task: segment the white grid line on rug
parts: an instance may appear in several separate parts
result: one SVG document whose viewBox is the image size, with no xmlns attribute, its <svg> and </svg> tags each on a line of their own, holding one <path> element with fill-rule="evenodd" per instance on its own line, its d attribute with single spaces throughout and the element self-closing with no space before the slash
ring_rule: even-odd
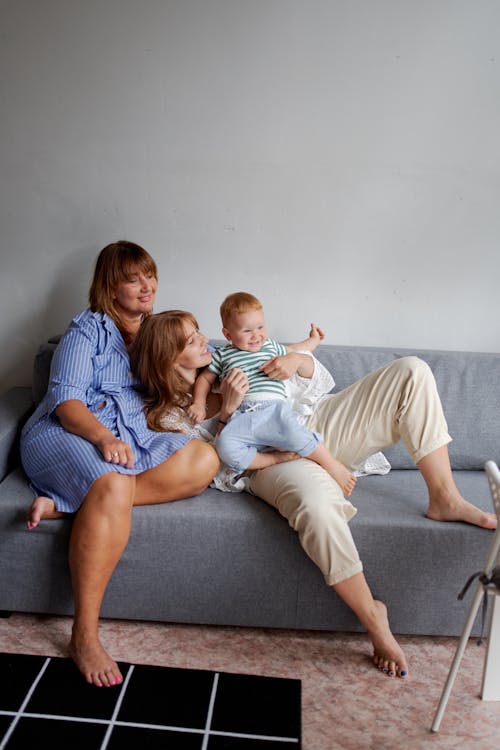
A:
<svg viewBox="0 0 500 750">
<path fill-rule="evenodd" d="M 18 711 L 13 715 L 15 716 L 14 720 L 7 731 L 0 745 L 0 750 L 4 749 L 21 716 L 24 716 L 24 710 L 44 673 L 48 666 L 52 658 L 48 657 L 33 682 L 25 698 Z"/>
<path fill-rule="evenodd" d="M 127 687 L 134 669 L 134 665 L 130 665 L 111 719 L 103 719 L 53 714 L 42 714 L 24 711 L 52 658 L 48 657 L 35 678 L 23 702 L 18 711 L 7 711 L 0 709 L 0 716 L 12 716 L 14 720 L 0 743 L 0 750 L 4 750 L 16 726 L 21 718 L 30 718 L 44 720 L 51 720 L 91 724 L 101 724 L 109 726 L 99 750 L 105 750 L 111 736 L 114 727 L 125 727 L 196 734 L 203 735 L 203 741 L 202 750 L 206 750 L 211 736 L 218 736 L 242 739 L 255 739 L 263 741 L 284 742 L 299 744 L 299 738 L 223 731 L 211 729 L 211 725 L 220 672 L 214 673 L 214 678 L 205 728 L 201 729 L 171 725 L 160 725 L 128 721 L 121 721 L 116 718 L 126 693 Z"/>
</svg>

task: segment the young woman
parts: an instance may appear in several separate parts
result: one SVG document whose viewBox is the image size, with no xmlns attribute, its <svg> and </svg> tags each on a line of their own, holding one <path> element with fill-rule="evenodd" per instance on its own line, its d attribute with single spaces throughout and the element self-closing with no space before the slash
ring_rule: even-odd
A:
<svg viewBox="0 0 500 750">
<path fill-rule="evenodd" d="M 28 528 L 34 529 L 42 519 L 54 518 L 67 513 L 76 513 L 71 532 L 69 558 L 74 596 L 75 614 L 70 647 L 72 658 L 90 684 L 109 686 L 123 681 L 118 666 L 100 644 L 98 622 L 102 600 L 109 580 L 128 541 L 133 506 L 166 502 L 196 495 L 208 485 L 219 467 L 216 453 L 208 444 L 181 434 L 159 433 L 149 429 L 130 369 L 128 350 L 143 322 L 151 314 L 157 288 L 157 268 L 151 256 L 141 247 L 123 240 L 105 247 L 98 257 L 89 295 L 90 307 L 74 318 L 54 354 L 47 394 L 24 428 L 21 439 L 21 454 L 25 470 L 39 496 L 34 501 L 27 515 Z"/>
<path fill-rule="evenodd" d="M 427 483 L 429 495 L 428 517 L 438 521 L 460 520 L 489 528 L 496 527 L 496 515 L 480 511 L 461 496 L 453 480 L 447 446 L 450 440 L 434 378 L 427 364 L 415 357 L 404 357 L 389 364 L 336 394 L 326 395 L 334 383 L 324 367 L 309 354 L 293 352 L 267 361 L 264 369 L 270 376 L 284 379 L 292 407 L 310 429 L 319 431 L 332 454 L 351 469 L 358 467 L 371 455 L 402 439 Z M 389 675 L 404 677 L 408 672 L 407 660 L 390 630 L 385 604 L 372 598 L 348 524 L 355 510 L 333 478 L 313 462 L 287 454 L 273 466 L 250 472 L 246 480 L 251 491 L 278 509 L 296 531 L 305 551 L 321 570 L 327 582 L 356 614 L 372 640 L 375 665 Z M 192 389 L 199 369 L 211 362 L 207 338 L 199 332 L 196 320 L 190 312 L 169 311 L 150 316 L 143 324 L 131 352 L 131 367 L 141 384 L 148 424 L 153 430 L 176 429 L 187 435 L 200 435 L 211 441 L 214 432 L 221 430 L 241 401 L 248 387 L 246 376 L 235 368 L 223 382 L 220 395 L 212 393 L 207 403 L 207 420 L 195 428 L 186 414 L 192 401 Z M 219 472 L 215 486 L 231 489 L 237 477 Z"/>
</svg>

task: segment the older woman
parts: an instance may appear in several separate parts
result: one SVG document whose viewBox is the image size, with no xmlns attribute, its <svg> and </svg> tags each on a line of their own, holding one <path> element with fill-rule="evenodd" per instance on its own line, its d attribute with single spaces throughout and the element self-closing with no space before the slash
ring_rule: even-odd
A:
<svg viewBox="0 0 500 750">
<path fill-rule="evenodd" d="M 148 428 L 143 409 L 130 369 L 128 350 L 143 322 L 151 313 L 157 288 L 157 270 L 153 259 L 142 247 L 123 240 L 107 246 L 99 253 L 89 295 L 90 307 L 75 317 L 63 337 L 54 355 L 47 394 L 24 428 L 21 439 L 21 454 L 24 467 L 37 495 L 27 515 L 28 528 L 34 529 L 41 520 L 76 512 L 72 528 L 69 555 L 75 606 L 70 652 L 76 664 L 90 684 L 109 686 L 123 681 L 118 666 L 101 645 L 98 632 L 99 613 L 106 587 L 128 541 L 133 506 L 166 502 L 196 495 L 208 485 L 218 468 L 218 460 L 214 450 L 206 443 L 178 433 L 159 433 Z"/>
<path fill-rule="evenodd" d="M 490 528 L 496 525 L 496 515 L 482 512 L 462 498 L 452 478 L 447 446 L 450 440 L 434 378 L 428 366 L 417 357 L 404 357 L 389 364 L 337 394 L 326 395 L 333 385 L 331 377 L 319 362 L 310 355 L 295 352 L 268 360 L 264 368 L 268 375 L 284 379 L 292 407 L 309 428 L 320 431 L 331 453 L 353 470 L 362 466 L 368 457 L 402 438 L 427 483 L 429 494 L 428 517 L 437 520 L 460 520 Z M 356 614 L 371 638 L 376 666 L 391 676 L 404 677 L 408 671 L 406 659 L 390 630 L 385 605 L 373 599 L 347 522 L 357 512 L 344 497 L 338 484 L 320 467 L 305 459 L 295 460 L 287 453 L 284 461 L 277 456 L 275 465 L 249 473 L 245 480 L 250 490 L 276 508 L 297 532 L 303 548 L 321 570 L 326 580 Z M 207 419 L 195 428 L 187 415 L 197 371 L 212 361 L 207 338 L 200 333 L 193 314 L 181 311 L 169 311 L 150 316 L 143 324 L 131 352 L 132 367 L 142 386 L 148 424 L 153 430 L 176 429 L 187 435 L 201 435 L 210 441 L 216 431 L 222 429 L 239 404 L 248 386 L 245 375 L 235 368 L 222 384 L 222 397 L 212 393 L 207 404 Z M 240 486 L 242 480 L 223 468 L 217 474 L 215 486 L 226 489 Z"/>
</svg>

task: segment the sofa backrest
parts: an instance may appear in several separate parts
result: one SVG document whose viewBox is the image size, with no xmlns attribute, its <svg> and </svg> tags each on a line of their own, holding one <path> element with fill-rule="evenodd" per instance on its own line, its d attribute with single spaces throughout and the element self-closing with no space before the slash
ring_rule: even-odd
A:
<svg viewBox="0 0 500 750">
<path fill-rule="evenodd" d="M 341 390 L 365 375 L 401 356 L 416 355 L 428 363 L 434 374 L 453 441 L 449 446 L 450 457 L 453 469 L 482 470 L 487 459 L 500 460 L 500 427 L 498 409 L 500 402 L 500 353 L 484 353 L 368 347 L 321 345 L 314 354 L 332 373 L 336 382 L 335 391 Z M 54 336 L 38 350 L 34 364 L 33 393 L 35 403 L 39 403 L 47 388 L 51 358 L 61 336 Z M 384 452 L 394 469 L 413 469 L 414 465 L 401 442 Z"/>
</svg>

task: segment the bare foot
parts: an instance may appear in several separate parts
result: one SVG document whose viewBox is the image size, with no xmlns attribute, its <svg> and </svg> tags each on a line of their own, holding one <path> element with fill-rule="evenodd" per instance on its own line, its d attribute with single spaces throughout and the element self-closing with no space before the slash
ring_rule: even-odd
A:
<svg viewBox="0 0 500 750">
<path fill-rule="evenodd" d="M 349 497 L 354 489 L 357 479 L 340 461 L 335 460 L 335 467 L 331 472 L 333 477 L 341 488 L 345 497 Z"/>
<path fill-rule="evenodd" d="M 391 677 L 405 677 L 408 673 L 408 666 L 403 652 L 393 635 L 390 629 L 388 620 L 386 606 L 381 602 L 375 599 L 376 612 L 374 626 L 368 630 L 368 632 L 374 648 L 373 659 L 374 664 L 382 671 Z"/>
<path fill-rule="evenodd" d="M 26 515 L 27 528 L 31 530 L 37 527 L 41 520 L 46 519 L 54 519 L 63 517 L 65 514 L 56 510 L 54 501 L 50 498 L 42 496 L 36 497 Z"/>
<path fill-rule="evenodd" d="M 88 683 L 101 687 L 103 686 L 108 687 L 119 684 L 123 682 L 123 678 L 119 668 L 115 661 L 110 657 L 101 644 L 98 638 L 90 638 L 84 637 L 80 638 L 73 633 L 69 647 L 69 652 L 71 657 L 79 670 L 83 675 Z"/>
<path fill-rule="evenodd" d="M 481 510 L 463 498 L 458 491 L 449 491 L 445 490 L 429 496 L 429 506 L 426 515 L 429 519 L 437 521 L 460 521 L 478 526 L 484 528 L 493 530 L 497 528 L 497 517 L 495 513 L 487 512 Z"/>
</svg>

